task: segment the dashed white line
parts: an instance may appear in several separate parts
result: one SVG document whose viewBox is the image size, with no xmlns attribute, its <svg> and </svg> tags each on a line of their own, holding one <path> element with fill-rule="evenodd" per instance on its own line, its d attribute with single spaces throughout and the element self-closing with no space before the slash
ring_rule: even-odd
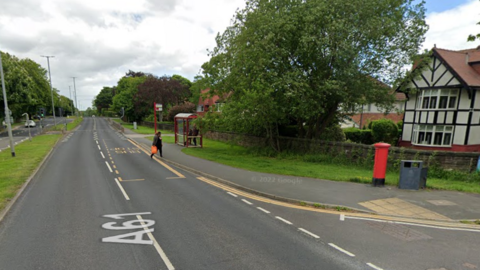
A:
<svg viewBox="0 0 480 270">
<path fill-rule="evenodd" d="M 319 236 L 308 231 L 302 228 L 298 228 L 299 230 L 317 239 L 321 238 Z"/>
<path fill-rule="evenodd" d="M 230 192 L 227 192 L 228 194 L 234 197 L 239 197 L 237 195 Z"/>
<path fill-rule="evenodd" d="M 120 183 L 116 177 L 115 180 L 117 184 L 122 192 L 126 200 L 130 200 L 128 195 L 127 195 L 125 191 Z"/>
<path fill-rule="evenodd" d="M 101 154 L 104 159 L 105 159 L 105 157 L 102 151 L 100 151 Z"/>
<path fill-rule="evenodd" d="M 280 220 L 284 222 L 285 223 L 289 224 L 290 225 L 294 224 L 289 221 L 282 218 L 278 216 L 275 217 L 275 218 Z"/>
<path fill-rule="evenodd" d="M 336 245 L 332 243 L 329 243 L 329 245 L 343 253 L 351 257 L 355 257 L 355 254 L 352 253 L 343 249 Z"/>
<path fill-rule="evenodd" d="M 144 230 L 147 231 L 147 234 L 150 239 L 151 240 L 152 240 L 154 244 L 153 244 L 155 248 L 169 270 L 173 270 L 175 269 L 171 262 L 168 258 L 163 250 L 154 237 L 150 231 L 147 227 L 144 227 Z M 141 224 L 145 226 L 145 222 L 144 224 L 143 219 L 140 215 L 137 215 L 137 217 Z"/>
<path fill-rule="evenodd" d="M 369 263 L 366 264 L 376 270 L 383 270 L 383 269 L 379 267 L 374 265 L 375 264 Z"/>
<path fill-rule="evenodd" d="M 256 208 L 268 214 L 271 213 L 269 211 L 264 209 L 260 207 L 258 207 Z"/>
<path fill-rule="evenodd" d="M 97 145 L 99 150 L 101 150 L 101 149 L 100 145 Z"/>
<path fill-rule="evenodd" d="M 252 203 L 244 199 L 242 199 L 242 201 L 250 205 L 252 205 Z"/>
<path fill-rule="evenodd" d="M 99 144 L 97 140 L 96 142 L 97 146 Z"/>
<path fill-rule="evenodd" d="M 107 166 L 110 171 L 110 172 L 114 172 L 113 171 L 107 161 L 105 161 L 105 162 Z"/>
</svg>

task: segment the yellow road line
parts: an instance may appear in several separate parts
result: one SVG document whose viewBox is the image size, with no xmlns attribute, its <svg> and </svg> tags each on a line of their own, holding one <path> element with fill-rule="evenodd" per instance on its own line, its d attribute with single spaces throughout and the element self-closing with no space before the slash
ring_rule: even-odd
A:
<svg viewBox="0 0 480 270">
<path fill-rule="evenodd" d="M 146 179 L 132 179 L 130 180 L 121 180 L 119 181 L 126 182 L 141 181 L 143 181 Z"/>
<path fill-rule="evenodd" d="M 289 203 L 278 201 L 255 195 L 235 189 L 223 184 L 208 179 L 204 177 L 197 177 L 197 179 L 209 184 L 217 187 L 224 190 L 250 199 L 267 203 L 280 206 L 308 211 L 318 212 L 322 213 L 348 216 L 353 217 L 357 217 L 374 219 L 387 221 L 398 222 L 406 222 L 411 223 L 445 227 L 464 228 L 480 230 L 480 226 L 472 226 L 467 224 L 457 223 L 453 223 L 431 220 L 422 220 L 407 218 L 398 217 L 382 216 L 374 214 L 362 213 L 339 212 L 339 211 L 306 207 Z"/>
<path fill-rule="evenodd" d="M 160 160 L 159 161 L 157 157 L 155 157 L 155 161 L 156 161 L 176 175 L 177 175 L 178 178 L 186 178 L 185 176 L 174 169 L 172 168 L 168 165 Z M 133 144 L 139 149 L 145 153 L 149 155 L 152 154 L 145 150 L 140 146 L 136 143 L 130 139 L 128 140 Z"/>
</svg>

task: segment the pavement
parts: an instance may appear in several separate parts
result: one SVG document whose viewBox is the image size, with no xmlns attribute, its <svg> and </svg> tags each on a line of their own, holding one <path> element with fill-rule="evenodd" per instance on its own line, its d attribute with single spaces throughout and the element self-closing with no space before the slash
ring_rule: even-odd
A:
<svg viewBox="0 0 480 270">
<path fill-rule="evenodd" d="M 347 182 L 341 182 L 302 177 L 262 173 L 236 168 L 184 154 L 180 145 L 165 143 L 163 147 L 163 160 L 219 182 L 256 194 L 282 201 L 297 203 L 301 202 L 314 203 L 335 207 L 345 207 L 362 212 L 372 213 L 387 216 L 409 218 L 423 220 L 432 220 L 450 222 L 465 220 L 475 220 L 480 219 L 480 194 L 474 194 L 451 191 L 423 190 L 404 190 L 394 186 L 374 187 L 372 185 Z M 135 133 L 128 129 L 124 129 L 124 135 L 147 150 L 150 151 L 151 141 L 145 138 L 154 135 L 143 135 Z M 167 134 L 162 134 L 162 136 L 174 136 Z"/>
</svg>

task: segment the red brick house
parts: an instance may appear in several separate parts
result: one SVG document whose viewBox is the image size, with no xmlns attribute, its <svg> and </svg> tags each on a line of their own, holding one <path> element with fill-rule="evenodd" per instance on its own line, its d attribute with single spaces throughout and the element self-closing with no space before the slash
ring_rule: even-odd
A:
<svg viewBox="0 0 480 270">
<path fill-rule="evenodd" d="M 201 93 L 197 106 L 196 114 L 202 116 L 203 116 L 208 112 L 221 112 L 221 108 L 223 104 L 224 98 L 223 99 L 218 96 L 219 95 L 214 95 L 210 97 L 208 96 L 209 88 L 202 90 Z"/>
</svg>

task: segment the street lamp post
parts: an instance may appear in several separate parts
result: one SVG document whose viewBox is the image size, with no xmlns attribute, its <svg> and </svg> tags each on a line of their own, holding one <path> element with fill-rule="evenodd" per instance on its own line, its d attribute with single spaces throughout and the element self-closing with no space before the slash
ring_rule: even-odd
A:
<svg viewBox="0 0 480 270">
<path fill-rule="evenodd" d="M 78 116 L 78 105 L 76 95 L 77 97 L 76 93 L 76 89 L 75 80 L 76 77 L 72 77 L 73 79 L 74 87 L 74 91 L 75 105 L 77 108 L 76 113 L 77 118 Z"/>
<path fill-rule="evenodd" d="M 8 132 L 10 145 L 12 157 L 15 157 L 15 152 L 13 140 L 12 130 L 11 126 L 10 111 L 8 107 L 7 97 L 6 92 L 5 86 L 4 79 L 3 67 L 1 57 L 1 51 L 0 53 L 0 68 L 1 80 L 3 95 L 5 111 L 5 121 L 7 125 Z"/>
<path fill-rule="evenodd" d="M 53 90 L 51 78 L 50 66 L 49 62 L 49 58 L 52 57 L 52 58 L 55 56 L 40 56 L 47 58 L 48 68 L 49 74 L 49 78 L 51 90 L 52 105 L 52 109 L 54 120 L 54 121 L 55 127 L 56 125 L 55 109 L 54 105 Z"/>
</svg>

